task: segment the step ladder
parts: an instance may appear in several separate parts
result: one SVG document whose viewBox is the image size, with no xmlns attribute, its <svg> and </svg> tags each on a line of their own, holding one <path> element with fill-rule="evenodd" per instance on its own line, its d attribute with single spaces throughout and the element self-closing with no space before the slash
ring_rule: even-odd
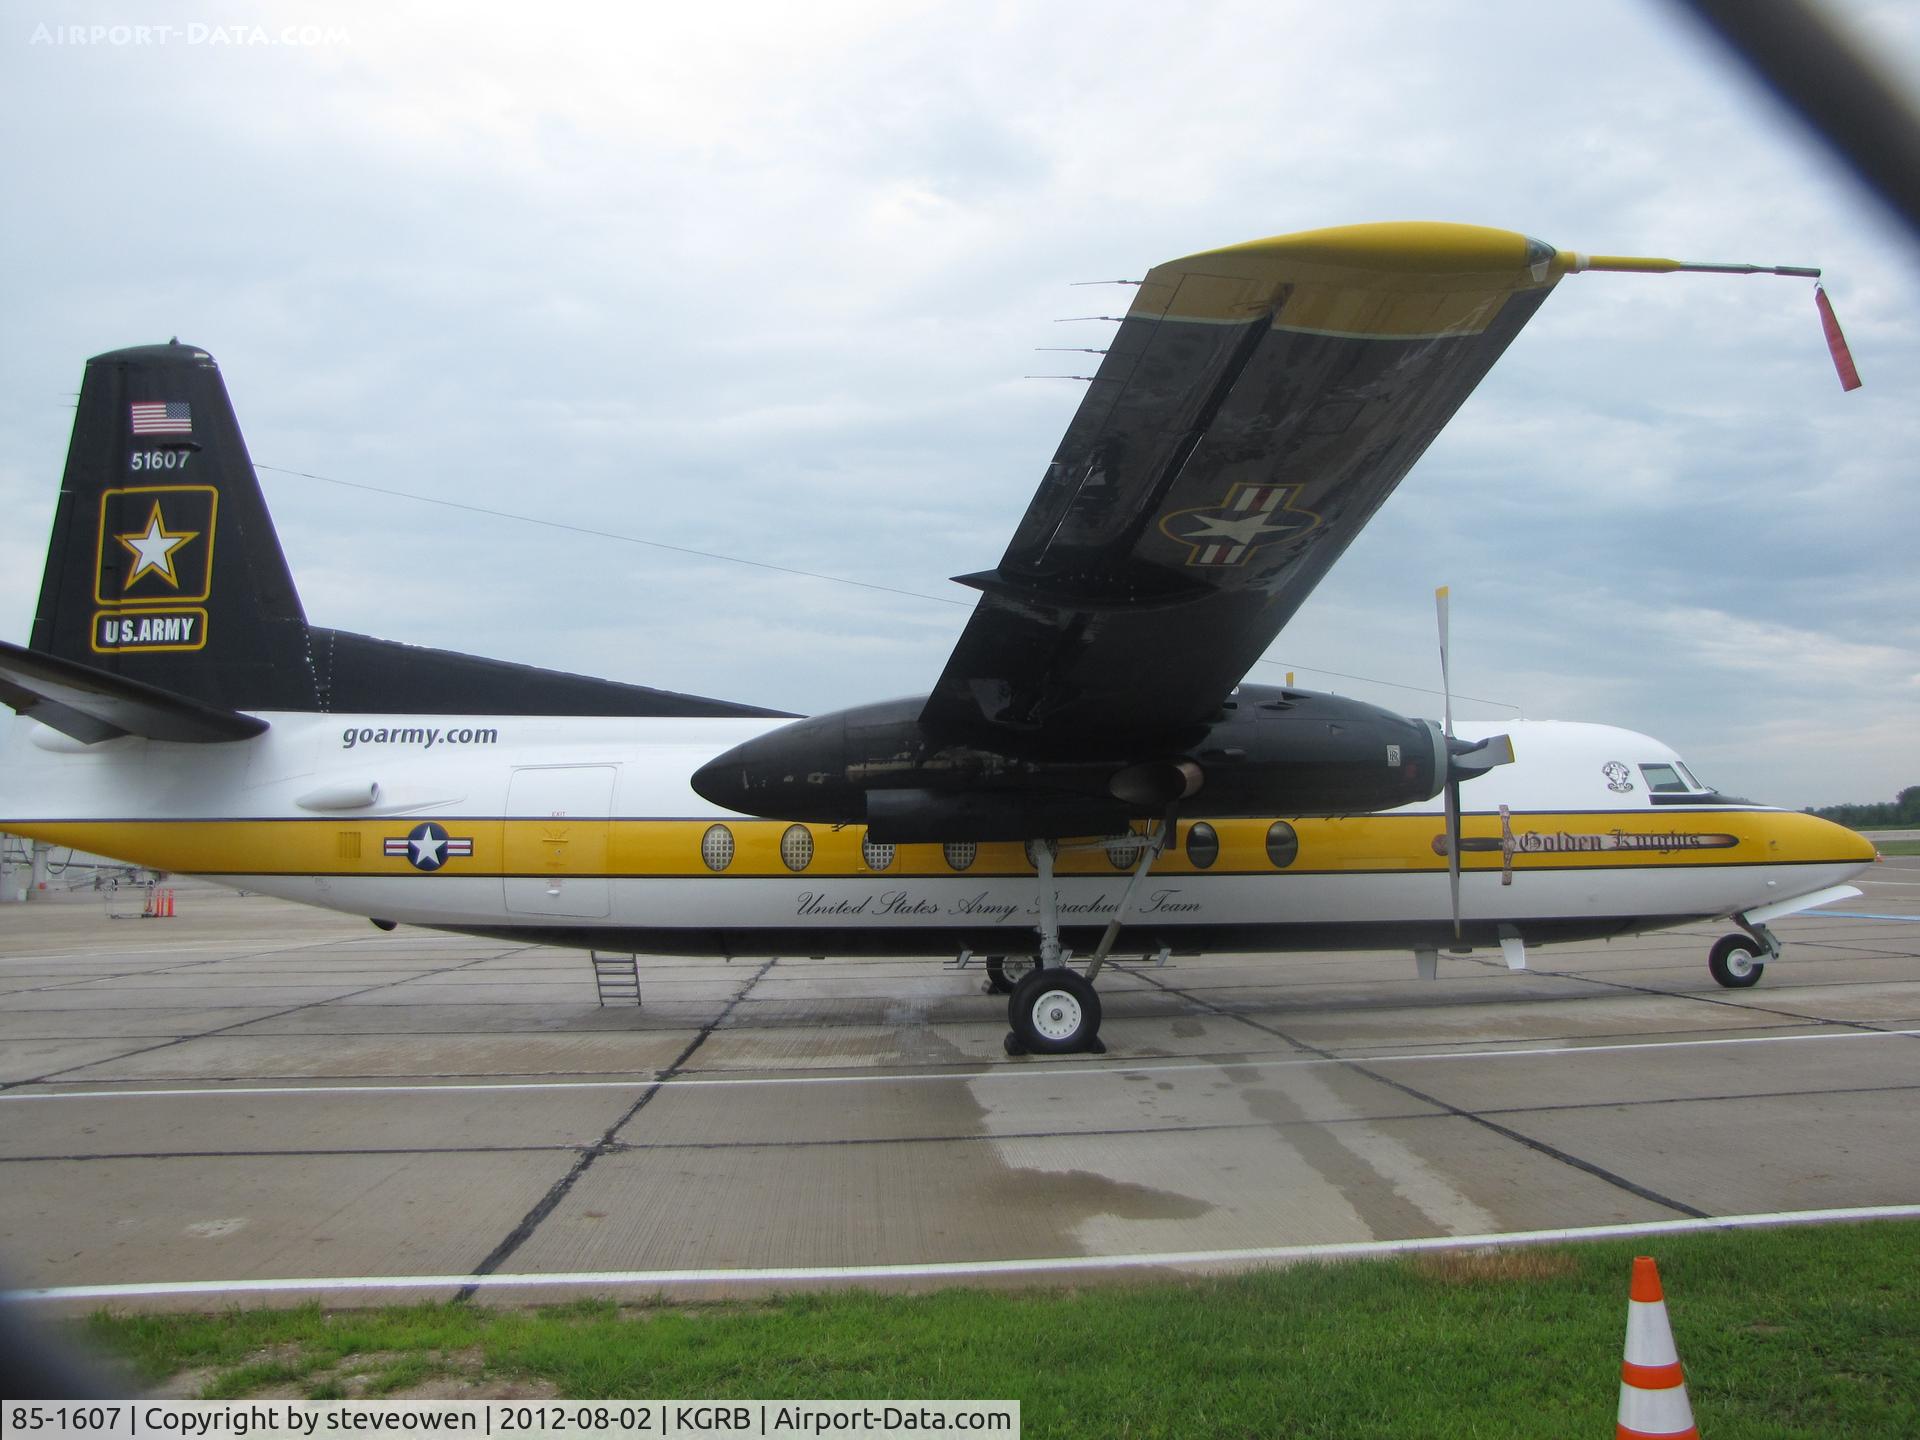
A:
<svg viewBox="0 0 1920 1440">
<path fill-rule="evenodd" d="M 608 954 L 596 950 L 591 952 L 600 1007 L 632 1005 L 638 1007 L 641 1003 L 637 969 L 637 954 Z"/>
</svg>

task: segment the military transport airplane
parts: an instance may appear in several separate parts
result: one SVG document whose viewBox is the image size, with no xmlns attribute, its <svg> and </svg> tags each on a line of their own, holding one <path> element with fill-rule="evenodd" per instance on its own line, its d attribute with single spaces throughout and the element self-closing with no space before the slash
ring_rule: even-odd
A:
<svg viewBox="0 0 1920 1440">
<path fill-rule="evenodd" d="M 1584 269 L 1676 270 L 1676 262 L 1580 256 L 1507 232 L 1447 224 L 1355 226 L 1259 240 L 1158 265 L 1145 278 L 999 566 L 961 579 L 981 596 L 932 693 L 810 718 L 397 643 L 310 625 L 289 575 L 218 369 L 207 352 L 177 343 L 120 350 L 88 361 L 30 646 L 0 645 L 0 699 L 21 712 L 5 736 L 0 829 L 376 919 L 635 954 L 979 954 L 1009 998 L 1010 1051 L 1100 1049 L 1097 977 L 1124 934 L 1126 954 L 1407 947 L 1430 977 L 1440 949 L 1495 945 L 1518 967 L 1530 945 L 1732 917 L 1708 964 L 1721 985 L 1751 985 L 1780 947 L 1769 921 L 1845 895 L 1874 850 L 1841 826 L 1715 793 L 1658 741 L 1606 725 L 1520 722 L 1493 730 L 1412 718 L 1335 695 L 1241 683 L 1244 675 L 1562 277 Z"/>
</svg>

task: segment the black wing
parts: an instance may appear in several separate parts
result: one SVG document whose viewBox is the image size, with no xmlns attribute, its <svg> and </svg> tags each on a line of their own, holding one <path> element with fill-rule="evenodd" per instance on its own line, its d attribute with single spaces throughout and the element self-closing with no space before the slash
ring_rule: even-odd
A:
<svg viewBox="0 0 1920 1440">
<path fill-rule="evenodd" d="M 1158 265 L 1146 277 L 997 570 L 959 578 L 984 592 L 921 716 L 940 732 L 1023 738 L 1027 748 L 1173 735 L 1212 715 L 1570 267 L 1568 258 L 1522 235 L 1454 224 L 1352 226 L 1263 240 Z"/>
</svg>

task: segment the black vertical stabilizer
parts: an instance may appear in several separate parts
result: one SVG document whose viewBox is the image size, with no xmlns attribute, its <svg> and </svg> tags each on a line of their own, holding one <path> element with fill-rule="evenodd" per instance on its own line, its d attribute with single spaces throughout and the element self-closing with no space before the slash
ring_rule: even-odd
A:
<svg viewBox="0 0 1920 1440">
<path fill-rule="evenodd" d="M 218 706 L 238 710 L 312 710 L 318 707 L 306 621 L 218 368 L 206 351 L 177 342 L 112 351 L 87 362 L 30 648 Z"/>
<path fill-rule="evenodd" d="M 38 664 L 9 647 L 0 650 L 0 701 L 85 741 L 132 733 L 167 739 L 224 740 L 259 728 L 232 722 L 237 711 L 635 716 L 774 717 L 787 713 L 308 626 L 216 363 L 205 351 L 176 342 L 109 352 L 87 362 L 29 650 L 62 663 Z"/>
</svg>

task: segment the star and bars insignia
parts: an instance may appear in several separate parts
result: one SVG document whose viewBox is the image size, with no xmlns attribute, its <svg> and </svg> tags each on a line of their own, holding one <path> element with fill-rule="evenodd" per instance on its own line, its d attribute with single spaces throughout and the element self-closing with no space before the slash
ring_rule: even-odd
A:
<svg viewBox="0 0 1920 1440">
<path fill-rule="evenodd" d="M 1190 547 L 1186 564 L 1204 566 L 1228 566 L 1244 564 L 1257 549 L 1273 543 L 1293 542 L 1320 524 L 1321 516 L 1292 506 L 1299 485 L 1238 483 L 1231 488 L 1223 501 L 1215 505 L 1174 511 L 1161 519 L 1160 530 L 1172 540 Z"/>
<path fill-rule="evenodd" d="M 423 822 L 403 837 L 387 837 L 384 841 L 384 854 L 388 857 L 405 858 L 417 870 L 430 873 L 441 869 L 450 860 L 457 857 L 470 857 L 473 853 L 473 840 L 469 838 L 454 838 L 444 827 L 432 822 Z"/>
</svg>

